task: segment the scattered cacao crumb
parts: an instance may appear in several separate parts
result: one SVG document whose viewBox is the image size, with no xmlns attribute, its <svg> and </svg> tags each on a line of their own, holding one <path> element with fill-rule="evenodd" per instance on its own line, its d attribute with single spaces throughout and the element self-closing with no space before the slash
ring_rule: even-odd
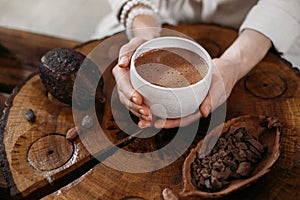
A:
<svg viewBox="0 0 300 200">
<path fill-rule="evenodd" d="M 76 138 L 79 134 L 79 130 L 78 127 L 73 127 L 67 131 L 66 135 L 66 139 L 68 140 L 72 140 Z"/>
<path fill-rule="evenodd" d="M 82 120 L 81 124 L 82 126 L 83 127 L 87 129 L 88 129 L 92 128 L 94 124 L 94 120 L 93 119 L 90 115 L 86 115 Z"/>
<path fill-rule="evenodd" d="M 192 183 L 199 189 L 210 192 L 218 191 L 227 186 L 231 181 L 235 179 L 246 178 L 250 176 L 266 150 L 266 148 L 259 142 L 257 138 L 253 136 L 244 128 L 240 128 L 234 131 L 230 129 L 227 133 L 222 134 L 217 143 L 208 155 L 204 157 L 199 154 L 191 166 Z"/>
<path fill-rule="evenodd" d="M 28 121 L 33 123 L 33 121 L 34 123 L 36 118 L 34 113 L 32 109 L 27 109 L 25 112 L 25 117 L 27 120 Z"/>
</svg>

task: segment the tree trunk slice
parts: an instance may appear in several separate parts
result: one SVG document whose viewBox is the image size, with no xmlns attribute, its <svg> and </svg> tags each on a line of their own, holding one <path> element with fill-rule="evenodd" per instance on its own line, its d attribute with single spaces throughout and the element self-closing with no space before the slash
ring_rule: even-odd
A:
<svg viewBox="0 0 300 200">
<path fill-rule="evenodd" d="M 291 68 L 289 64 L 282 60 L 277 56 L 270 52 L 263 61 L 258 64 L 246 77 L 239 81 L 227 102 L 227 119 L 248 114 L 254 114 L 278 117 L 284 125 L 281 138 L 281 153 L 279 159 L 269 174 L 268 174 L 250 187 L 234 193 L 225 199 L 272 199 L 277 198 L 282 199 L 289 195 L 290 199 L 298 199 L 300 195 L 298 191 L 300 186 L 300 176 L 299 172 L 300 156 L 300 136 L 296 134 L 300 129 L 300 90 L 298 86 L 300 82 L 299 71 Z M 174 163 L 160 170 L 151 173 L 135 174 L 120 172 L 107 167 L 103 164 L 99 164 L 79 179 L 62 188 L 56 192 L 42 199 L 62 198 L 63 199 L 76 199 L 79 195 L 86 199 L 162 199 L 161 192 L 165 187 L 169 187 L 175 192 L 180 192 L 183 188 L 181 170 L 185 155 Z M 214 26 L 198 25 L 183 25 L 176 27 L 168 27 L 179 31 L 190 36 L 196 40 L 208 50 L 212 57 L 220 56 L 233 41 L 237 37 L 237 33 L 232 30 Z M 93 41 L 89 43 L 81 45 L 78 50 L 87 54 L 98 45 L 100 41 Z M 189 197 L 188 199 L 199 199 L 196 197 Z M 264 80 L 263 83 L 256 80 Z"/>
<path fill-rule="evenodd" d="M 13 88 L 20 84 L 37 68 L 40 57 L 47 51 L 50 49 L 60 47 L 73 47 L 79 43 L 74 41 L 56 38 L 48 36 L 21 31 L 5 28 L 0 28 L 0 44 L 0 66 L 1 70 L 0 75 L 0 92 L 1 90 L 0 99 L 0 109 L 1 113 L 0 116 L 2 116 L 2 110 L 6 104 L 4 102 L 8 95 L 8 93 L 12 93 Z M 3 176 L 1 171 L 0 178 L 0 187 L 1 199 L 8 199 L 8 193 L 6 183 Z M 5 160 L 0 160 L 2 164 Z"/>
<path fill-rule="evenodd" d="M 6 160 L 7 161 L 4 165 L 8 185 L 11 195 L 15 197 L 24 197 L 41 196 L 41 192 L 48 189 L 53 190 L 58 187 L 61 183 L 56 181 L 62 179 L 75 169 L 80 167 L 83 163 L 86 163 L 86 159 L 90 160 L 89 154 L 79 140 L 76 140 L 72 143 L 66 140 L 64 136 L 68 129 L 74 126 L 72 113 L 70 106 L 53 104 L 47 97 L 47 93 L 40 80 L 38 75 L 34 75 L 27 81 L 19 89 L 15 89 L 13 94 L 7 101 L 9 107 L 6 108 L 1 124 L 3 143 L 5 147 Z M 29 108 L 34 111 L 36 118 L 34 123 L 28 122 L 24 116 L 25 112 Z M 80 154 L 77 153 L 80 149 Z"/>
<path fill-rule="evenodd" d="M 73 147 L 80 149 L 76 154 L 76 159 L 69 159 L 72 147 L 66 140 L 60 144 L 70 149 L 61 155 L 60 168 L 54 161 L 58 155 L 52 155 L 56 157 L 46 159 L 49 165 L 41 165 L 41 159 L 33 152 L 33 157 L 38 164 L 33 166 L 28 162 L 27 153 L 32 147 L 34 151 L 43 138 L 54 137 L 57 141 L 64 140 L 60 137 L 74 125 L 71 108 L 51 101 L 47 97 L 46 92 L 37 75 L 29 79 L 12 97 L 10 107 L 6 111 L 6 124 L 2 122 L 2 129 L 6 128 L 3 135 L 6 157 L 6 174 L 12 194 L 16 196 L 39 197 L 45 196 L 44 199 L 79 199 L 134 199 L 161 199 L 161 191 L 166 187 L 170 187 L 173 191 L 178 192 L 182 190 L 182 166 L 186 153 L 170 165 L 154 172 L 134 174 L 115 170 L 108 167 L 101 163 L 88 165 L 93 159 L 78 138 L 73 143 Z M 300 147 L 300 136 L 296 134 L 300 129 L 300 90 L 298 86 L 300 79 L 290 66 L 272 53 L 268 53 L 265 59 L 254 68 L 246 77 L 239 81 L 227 103 L 227 119 L 246 114 L 254 114 L 276 116 L 287 127 L 293 127 L 294 129 L 285 128 L 282 132 L 281 153 L 279 160 L 269 174 L 252 186 L 229 196 L 228 199 L 266 199 L 283 198 L 287 195 L 294 199 L 299 199 L 300 175 L 299 171 Z M 129 119 L 125 118 L 124 112 L 117 112 L 122 106 L 111 108 L 111 101 L 119 102 L 116 96 L 111 97 L 115 84 L 111 69 L 116 64 L 119 48 L 127 41 L 124 34 L 119 34 L 112 43 L 105 43 L 105 40 L 90 42 L 77 47 L 77 50 L 87 55 L 100 43 L 106 46 L 106 51 L 91 58 L 102 70 L 104 81 L 104 92 L 107 99 L 104 106 L 103 115 L 98 116 L 105 134 L 113 143 L 127 136 L 119 128 L 114 119 L 117 117 L 125 126 Z M 169 27 L 190 36 L 204 46 L 213 57 L 221 55 L 237 36 L 236 31 L 220 27 L 203 25 L 184 25 L 175 27 Z M 175 130 L 163 130 L 160 134 L 148 139 L 138 139 L 129 144 L 125 149 L 138 152 L 152 151 L 159 148 L 173 138 Z M 196 138 L 192 147 L 205 135 L 209 119 L 202 121 Z M 29 108 L 34 109 L 37 119 L 32 125 L 24 117 L 24 111 Z M 45 142 L 49 144 L 44 150 L 44 157 L 54 154 L 51 142 Z M 74 181 L 73 174 L 87 172 L 82 176 Z M 113 109 L 117 110 L 116 117 L 112 115 Z M 57 189 L 69 182 L 69 184 L 58 190 Z M 267 80 L 260 84 L 258 80 Z M 59 183 L 62 179 L 65 183 Z"/>
</svg>

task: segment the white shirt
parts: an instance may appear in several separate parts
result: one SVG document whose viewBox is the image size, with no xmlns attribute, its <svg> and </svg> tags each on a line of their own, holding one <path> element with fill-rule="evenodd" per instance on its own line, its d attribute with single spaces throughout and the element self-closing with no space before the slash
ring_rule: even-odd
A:
<svg viewBox="0 0 300 200">
<path fill-rule="evenodd" d="M 150 0 L 156 5 L 163 22 L 174 25 L 182 23 L 207 23 L 216 24 L 237 29 L 241 31 L 245 29 L 253 29 L 263 34 L 269 38 L 282 57 L 291 62 L 293 66 L 300 68 L 300 0 Z M 118 21 L 116 17 L 119 13 L 123 5 L 128 0 L 109 0 L 113 11 L 110 17 L 108 17 L 100 24 L 98 29 L 102 29 L 102 34 L 109 35 L 125 29 Z"/>
</svg>

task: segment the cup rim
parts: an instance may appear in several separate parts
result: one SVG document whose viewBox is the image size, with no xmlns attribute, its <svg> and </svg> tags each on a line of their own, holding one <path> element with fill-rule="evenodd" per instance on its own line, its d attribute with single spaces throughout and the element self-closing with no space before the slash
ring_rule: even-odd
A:
<svg viewBox="0 0 300 200">
<path fill-rule="evenodd" d="M 170 36 L 163 36 L 161 37 L 155 38 L 147 41 L 142 44 L 136 49 L 131 58 L 130 67 L 130 71 L 133 71 L 135 75 L 139 80 L 148 85 L 154 88 L 162 90 L 173 90 L 175 91 L 185 89 L 189 89 L 194 87 L 206 81 L 212 73 L 213 63 L 212 65 L 212 60 L 208 52 L 199 44 L 193 40 L 191 39 L 187 39 L 182 37 Z M 148 81 L 141 77 L 139 73 L 137 71 L 134 62 L 137 57 L 137 52 L 145 46 L 154 41 L 165 40 L 167 39 L 170 40 L 180 40 L 191 44 L 195 46 L 200 49 L 202 53 L 206 56 L 209 62 L 208 65 L 208 70 L 205 76 L 199 81 L 190 85 L 182 87 L 173 87 L 175 88 L 169 87 L 165 87 L 157 85 L 154 84 Z M 156 48 L 149 48 L 149 51 Z M 179 48 L 181 48 L 188 49 L 183 47 L 178 47 Z M 160 48 L 165 48 L 163 47 L 157 47 Z M 207 62 L 205 58 L 204 58 L 206 62 Z M 169 46 L 164 46 L 167 47 Z"/>
</svg>

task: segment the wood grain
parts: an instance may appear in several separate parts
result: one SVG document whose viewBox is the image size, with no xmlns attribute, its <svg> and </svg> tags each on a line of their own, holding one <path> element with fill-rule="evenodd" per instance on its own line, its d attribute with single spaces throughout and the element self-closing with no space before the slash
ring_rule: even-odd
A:
<svg viewBox="0 0 300 200">
<path fill-rule="evenodd" d="M 283 199 L 289 194 L 290 199 L 298 199 L 300 195 L 298 192 L 300 178 L 298 161 L 300 158 L 300 154 L 297 149 L 300 139 L 296 132 L 299 132 L 300 120 L 300 107 L 299 103 L 300 99 L 299 82 L 298 71 L 293 69 L 284 61 L 277 56 L 270 52 L 263 61 L 256 66 L 246 77 L 239 81 L 227 103 L 227 119 L 247 114 L 254 114 L 274 116 L 279 118 L 285 126 L 282 134 L 281 145 L 281 155 L 271 172 L 250 187 L 232 194 L 224 199 L 272 199 L 276 198 Z M 142 199 L 162 199 L 161 192 L 165 187 L 169 187 L 177 193 L 182 190 L 182 182 L 181 169 L 185 155 L 171 165 L 167 167 L 149 174 L 129 174 L 120 172 L 107 167 L 103 164 L 99 164 L 79 179 L 56 192 L 42 199 L 60 198 L 65 199 L 76 199 L 77 196 L 84 194 L 86 199 L 125 199 L 130 196 Z M 212 57 L 219 56 L 231 43 L 236 38 L 237 33 L 233 30 L 213 26 L 193 25 L 183 25 L 176 27 L 169 27 L 186 34 L 190 36 L 207 48 Z M 95 41 L 83 45 L 77 49 L 85 53 L 89 52 L 97 46 L 99 42 Z M 256 73 L 263 79 L 267 78 L 264 82 L 248 79 Z M 246 80 L 251 87 L 252 93 L 245 85 Z M 257 92 L 267 96 L 259 97 L 253 92 Z M 196 197 L 188 197 L 185 199 L 199 199 Z M 277 86 L 277 80 L 280 80 L 281 85 Z M 270 86 L 279 87 L 273 90 Z M 277 74 L 274 79 L 272 73 Z M 269 73 L 265 70 L 273 72 Z"/>
<path fill-rule="evenodd" d="M 1 94 L 0 95 L 0 114 L 1 112 L 0 117 L 2 114 L 2 112 L 5 106 L 5 102 L 8 96 L 8 95 L 3 93 Z"/>
<path fill-rule="evenodd" d="M 5 114 L 7 122 L 3 140 L 5 147 L 7 159 L 9 162 L 10 173 L 13 177 L 13 180 L 8 179 L 8 185 L 10 189 L 11 195 L 16 197 L 23 196 L 29 196 L 36 191 L 36 188 L 42 189 L 48 186 L 54 188 L 58 184 L 55 181 L 70 173 L 69 169 L 80 168 L 81 164 L 81 160 L 85 159 L 89 154 L 78 140 L 71 144 L 64 136 L 68 129 L 74 126 L 73 118 L 70 106 L 54 104 L 48 100 L 46 90 L 40 80 L 38 75 L 35 75 L 19 89 L 14 90 L 17 94 L 12 100 L 13 105 L 9 110 L 9 116 Z M 34 111 L 36 118 L 34 123 L 28 122 L 24 116 L 25 112 L 29 108 Z M 39 191 L 34 195 L 39 196 Z M 77 154 L 80 148 L 80 155 Z"/>
<path fill-rule="evenodd" d="M 80 43 L 74 41 L 58 38 L 22 31 L 0 27 L 0 93 L 2 93 L 0 96 L 0 109 L 1 113 L 0 116 L 2 116 L 2 110 L 5 106 L 4 102 L 9 93 L 11 93 L 14 87 L 15 87 L 22 82 L 37 68 L 39 61 L 40 57 L 47 51 L 53 48 L 62 47 L 71 48 Z M 1 189 L 1 198 L 5 198 L 8 197 L 6 191 L 5 193 L 6 183 L 2 181 L 0 187 L 5 189 Z M 0 176 L 0 180 L 4 180 L 1 172 Z"/>
<path fill-rule="evenodd" d="M 75 141 L 73 145 L 81 147 L 74 162 L 67 165 L 60 161 L 62 166 L 58 168 L 51 159 L 47 160 L 51 163 L 45 171 L 34 169 L 28 162 L 26 153 L 34 143 L 47 136 L 53 134 L 64 135 L 67 129 L 74 126 L 71 108 L 56 103 L 47 98 L 46 92 L 37 76 L 32 76 L 15 94 L 10 109 L 4 134 L 4 140 L 9 170 L 13 181 L 9 186 L 18 198 L 18 195 L 31 197 L 35 195 L 44 199 L 95 199 L 107 200 L 116 199 L 162 199 L 161 192 L 165 187 L 169 187 L 177 193 L 182 190 L 182 164 L 189 150 L 172 164 L 156 171 L 145 173 L 131 173 L 119 171 L 106 166 L 102 163 L 90 165 L 84 165 L 92 160 L 90 153 L 95 153 L 105 144 L 95 132 L 88 131 Z M 300 186 L 299 160 L 300 156 L 299 146 L 300 142 L 299 132 L 300 128 L 300 79 L 292 68 L 278 57 L 270 52 L 247 76 L 238 82 L 227 102 L 227 119 L 246 114 L 254 114 L 278 117 L 285 127 L 282 132 L 281 155 L 271 172 L 250 187 L 226 197 L 228 199 L 284 199 L 288 194 L 291 200 L 300 198 L 298 191 Z M 128 120 L 137 120 L 133 117 L 129 119 L 117 96 L 112 96 L 115 82 L 110 70 L 116 64 L 119 48 L 128 41 L 124 34 L 119 34 L 111 40 L 94 41 L 78 46 L 77 50 L 87 55 L 98 65 L 103 74 L 104 82 L 104 92 L 107 100 L 100 115 L 100 109 L 97 116 L 106 136 L 110 141 L 115 142 L 128 135 L 121 131 L 119 126 L 129 125 Z M 219 56 L 234 40 L 237 36 L 237 32 L 233 30 L 215 26 L 201 25 L 183 25 L 175 27 L 168 27 L 188 35 L 204 46 L 213 57 Z M 158 135 L 145 139 L 139 138 L 128 145 L 125 150 L 139 153 L 148 152 L 158 149 L 170 142 L 176 133 L 176 130 L 162 130 Z M 36 124 L 31 124 L 22 118 L 24 109 L 30 107 L 36 112 L 37 118 Z M 201 120 L 197 136 L 191 148 L 205 135 L 210 119 Z M 88 152 L 83 144 L 90 137 L 95 139 Z M 84 175 L 74 181 L 70 176 L 77 172 Z M 274 92 L 271 86 L 277 86 L 276 81 L 280 80 L 282 84 Z M 84 115 L 79 112 L 75 118 L 81 119 Z M 66 160 L 68 154 L 62 156 L 62 160 Z M 185 134 L 190 134 L 188 126 Z M 189 197 L 186 199 L 199 199 L 196 197 Z M 116 118 L 122 124 L 116 124 Z M 44 152 L 49 153 L 49 147 Z M 256 76 L 263 78 L 257 80 Z M 58 184 L 63 179 L 64 183 Z"/>
<path fill-rule="evenodd" d="M 0 114 L 1 112 L 0 117 L 2 114 L 2 112 L 5 106 L 5 102 L 7 98 L 7 95 L 3 94 L 0 94 Z M 3 175 L 2 171 L 1 170 L 0 177 L 0 188 L 4 189 L 3 190 L 7 189 L 6 183 L 4 178 Z M 1 192 L 4 193 L 4 191 Z M 8 193 L 7 190 L 6 193 Z"/>
</svg>

